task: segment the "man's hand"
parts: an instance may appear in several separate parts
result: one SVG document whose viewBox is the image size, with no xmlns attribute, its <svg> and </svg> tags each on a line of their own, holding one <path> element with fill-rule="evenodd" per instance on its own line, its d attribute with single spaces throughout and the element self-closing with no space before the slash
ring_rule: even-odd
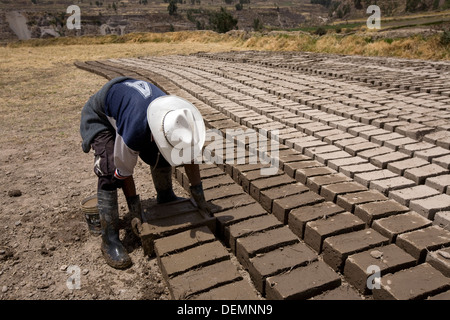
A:
<svg viewBox="0 0 450 320">
<path fill-rule="evenodd" d="M 210 216 L 212 216 L 205 199 L 202 183 L 190 187 L 190 192 L 197 205 L 198 208 Z"/>
</svg>

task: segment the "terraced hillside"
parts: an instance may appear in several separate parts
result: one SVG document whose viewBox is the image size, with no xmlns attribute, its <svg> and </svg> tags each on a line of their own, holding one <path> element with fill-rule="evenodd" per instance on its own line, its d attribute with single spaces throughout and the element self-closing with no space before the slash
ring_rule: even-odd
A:
<svg viewBox="0 0 450 320">
<path fill-rule="evenodd" d="M 217 222 L 216 230 L 199 229 L 158 240 L 155 245 L 159 263 L 174 299 L 260 299 L 450 299 L 450 62 L 440 62 L 302 53 L 248 52 L 204 53 L 188 56 L 172 56 L 80 62 L 76 66 L 112 79 L 120 74 L 154 82 L 168 93 L 184 97 L 196 105 L 202 113 L 209 132 L 203 160 L 216 160 L 200 164 L 205 193 Z M 182 168 L 177 166 L 174 173 L 178 182 L 187 189 L 188 185 Z M 249 139 L 252 133 L 269 139 L 271 143 L 262 143 Z M 198 256 L 193 262 L 181 264 L 188 256 Z M 380 272 L 381 278 L 373 282 L 373 271 Z M 251 282 L 240 273 L 244 268 L 250 276 Z M 230 144 L 235 147 L 232 155 L 226 152 Z M 275 168 L 269 176 L 264 169 Z M 229 262 L 237 259 L 240 267 Z M 223 144 L 217 142 L 219 137 L 225 138 Z"/>
</svg>

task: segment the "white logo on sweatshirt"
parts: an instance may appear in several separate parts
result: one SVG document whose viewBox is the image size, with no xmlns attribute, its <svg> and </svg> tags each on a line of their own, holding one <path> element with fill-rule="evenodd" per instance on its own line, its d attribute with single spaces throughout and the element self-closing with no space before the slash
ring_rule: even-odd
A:
<svg viewBox="0 0 450 320">
<path fill-rule="evenodd" d="M 135 89 L 146 99 L 150 97 L 152 93 L 151 89 L 147 82 L 143 81 L 136 81 L 134 82 L 125 82 L 124 84 L 130 87 Z"/>
</svg>

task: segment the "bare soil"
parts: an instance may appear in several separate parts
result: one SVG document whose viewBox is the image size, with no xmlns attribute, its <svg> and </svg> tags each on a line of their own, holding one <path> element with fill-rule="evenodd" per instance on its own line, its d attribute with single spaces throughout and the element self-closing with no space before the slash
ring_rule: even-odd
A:
<svg viewBox="0 0 450 320">
<path fill-rule="evenodd" d="M 90 96 L 108 81 L 101 77 L 76 68 L 73 64 L 74 60 L 114 56 L 129 56 L 163 52 L 182 52 L 203 49 L 207 46 L 198 45 L 189 47 L 152 44 L 152 47 L 127 45 L 121 46 L 21 48 L 15 49 L 1 48 L 0 85 L 2 93 L 0 99 L 0 173 L 2 180 L 0 187 L 0 300 L 53 299 L 171 299 L 155 259 L 144 255 L 140 241 L 130 230 L 129 216 L 125 198 L 119 189 L 119 207 L 122 226 L 121 237 L 134 263 L 128 270 L 115 270 L 105 263 L 100 250 L 101 238 L 90 234 L 80 203 L 86 197 L 96 193 L 97 179 L 93 171 L 93 152 L 86 154 L 82 152 L 79 125 L 81 108 Z M 155 193 L 149 167 L 139 161 L 134 174 L 137 188 L 145 209 L 154 204 Z M 187 197 L 186 193 L 174 179 L 174 188 L 177 195 Z M 80 271 L 79 282 L 71 282 L 73 268 Z"/>
</svg>

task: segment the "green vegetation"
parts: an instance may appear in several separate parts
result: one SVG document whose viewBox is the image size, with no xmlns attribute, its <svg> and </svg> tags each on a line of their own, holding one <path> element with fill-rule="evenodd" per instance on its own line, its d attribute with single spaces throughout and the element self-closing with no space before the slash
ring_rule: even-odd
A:
<svg viewBox="0 0 450 320">
<path fill-rule="evenodd" d="M 209 22 L 212 29 L 213 30 L 219 33 L 225 33 L 236 28 L 238 21 L 238 20 L 233 17 L 224 7 L 221 7 L 220 11 L 216 12 L 211 12 L 209 18 Z"/>
</svg>

